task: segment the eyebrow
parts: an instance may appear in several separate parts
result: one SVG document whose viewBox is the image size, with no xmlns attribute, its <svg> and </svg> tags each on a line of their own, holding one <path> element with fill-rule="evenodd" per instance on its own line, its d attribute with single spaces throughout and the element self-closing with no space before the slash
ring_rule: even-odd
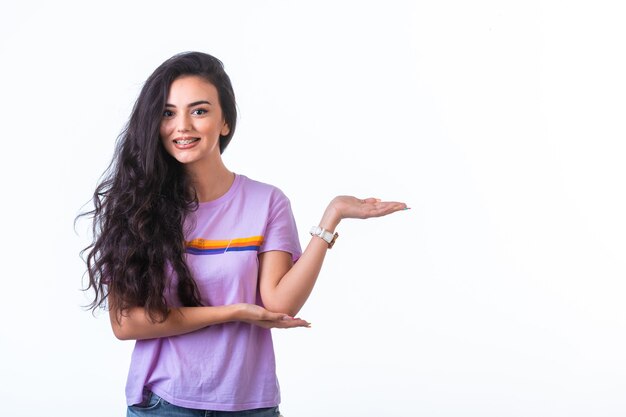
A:
<svg viewBox="0 0 626 417">
<path fill-rule="evenodd" d="M 188 109 L 190 107 L 193 107 L 197 105 L 204 104 L 212 105 L 213 104 L 208 101 L 204 100 L 199 100 L 201 101 L 196 101 L 191 103 L 187 105 Z M 168 103 L 164 106 L 167 107 L 176 107 L 175 105 Z"/>
</svg>

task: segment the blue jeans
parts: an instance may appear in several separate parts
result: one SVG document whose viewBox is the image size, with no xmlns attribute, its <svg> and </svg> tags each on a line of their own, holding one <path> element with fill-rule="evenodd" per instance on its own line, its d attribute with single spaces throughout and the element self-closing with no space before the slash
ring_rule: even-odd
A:
<svg viewBox="0 0 626 417">
<path fill-rule="evenodd" d="M 280 415 L 278 407 L 263 408 L 239 411 L 216 411 L 192 409 L 181 407 L 171 404 L 155 394 L 152 392 L 142 404 L 130 405 L 127 410 L 127 417 L 280 417 Z"/>
</svg>

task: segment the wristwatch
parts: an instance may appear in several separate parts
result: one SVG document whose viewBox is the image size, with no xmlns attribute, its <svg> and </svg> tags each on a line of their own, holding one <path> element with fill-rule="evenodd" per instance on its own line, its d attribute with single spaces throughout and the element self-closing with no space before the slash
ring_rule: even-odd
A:
<svg viewBox="0 0 626 417">
<path fill-rule="evenodd" d="M 328 243 L 328 249 L 332 248 L 336 240 L 339 235 L 335 232 L 334 234 L 330 232 L 319 226 L 313 226 L 310 231 L 310 235 L 319 237 Z"/>
</svg>

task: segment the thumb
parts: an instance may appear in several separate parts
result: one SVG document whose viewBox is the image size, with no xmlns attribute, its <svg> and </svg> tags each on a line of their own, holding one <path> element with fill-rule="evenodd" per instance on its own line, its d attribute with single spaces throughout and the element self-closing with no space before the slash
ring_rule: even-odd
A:
<svg viewBox="0 0 626 417">
<path fill-rule="evenodd" d="M 292 320 L 293 318 L 288 315 L 283 313 L 279 313 L 271 312 L 268 311 L 266 315 L 266 320 L 276 321 L 287 320 Z"/>
</svg>

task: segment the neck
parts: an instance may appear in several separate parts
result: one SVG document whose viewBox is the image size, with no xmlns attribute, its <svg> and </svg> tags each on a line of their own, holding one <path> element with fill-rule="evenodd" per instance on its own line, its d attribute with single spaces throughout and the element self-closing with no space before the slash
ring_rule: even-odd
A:
<svg viewBox="0 0 626 417">
<path fill-rule="evenodd" d="M 229 171 L 220 159 L 213 162 L 210 167 L 190 166 L 186 167 L 187 173 L 189 174 L 199 202 L 205 202 L 212 201 L 222 196 L 230 189 L 235 177 L 233 172 Z"/>
</svg>

